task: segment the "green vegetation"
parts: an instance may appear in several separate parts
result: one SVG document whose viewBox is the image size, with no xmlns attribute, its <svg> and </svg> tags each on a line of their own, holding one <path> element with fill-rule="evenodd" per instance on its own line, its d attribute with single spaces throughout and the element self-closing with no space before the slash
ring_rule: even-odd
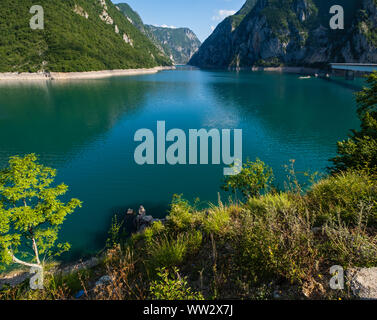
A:
<svg viewBox="0 0 377 320">
<path fill-rule="evenodd" d="M 203 209 L 198 206 L 198 201 L 191 203 L 180 196 L 174 196 L 167 218 L 163 221 L 155 222 L 143 231 L 125 239 L 114 237 L 112 245 L 106 252 L 100 265 L 89 273 L 75 273 L 61 277 L 48 274 L 44 291 L 31 292 L 25 285 L 3 289 L 0 295 L 3 299 L 69 298 L 80 289 L 84 292 L 83 299 L 272 299 L 276 291 L 283 299 L 328 299 L 351 298 L 347 290 L 337 291 L 329 290 L 330 266 L 340 265 L 345 268 L 377 266 L 377 173 L 371 169 L 373 163 L 354 158 L 352 162 L 342 162 L 342 168 L 335 167 L 332 174 L 314 182 L 313 175 L 306 174 L 312 184 L 308 187 L 301 186 L 294 170 L 294 160 L 288 168 L 288 181 L 284 190 L 277 190 L 270 187 L 274 172 L 261 161 L 248 162 L 240 175 L 226 180 L 230 190 L 243 193 L 245 197 L 241 200 L 230 200 L 227 205 L 220 202 Z M 375 106 L 377 102 L 376 77 L 376 73 L 368 79 L 369 87 L 357 95 L 362 119 L 375 116 Z M 364 126 L 357 138 L 375 137 L 376 126 Z M 104 272 L 112 280 L 91 290 L 92 285 Z M 109 235 L 117 233 L 121 228 L 115 223 Z M 370 145 L 368 152 L 376 152 L 376 145 Z"/>
<path fill-rule="evenodd" d="M 63 1 L 45 0 L 37 2 L 32 0 L 20 0 L 16 2 L 9 0 L 3 0 L 0 15 L 0 72 L 34 72 L 43 71 L 66 72 L 74 72 L 115 69 L 144 68 L 154 67 L 160 65 L 171 65 L 170 60 L 153 45 L 150 40 L 128 21 L 125 17 L 110 1 L 106 0 L 107 12 L 114 24 L 108 24 L 99 18 L 104 9 L 99 1 L 79 0 L 67 0 Z M 44 10 L 45 30 L 32 30 L 28 24 L 32 15 L 28 12 L 33 4 L 43 5 Z M 88 14 L 88 19 L 75 12 L 75 8 L 80 10 Z M 123 40 L 124 33 L 132 41 L 132 45 Z M 115 24 L 120 32 L 115 33 Z"/>
<path fill-rule="evenodd" d="M 199 293 L 192 292 L 191 288 L 188 287 L 187 279 L 185 278 L 182 279 L 179 274 L 179 270 L 176 268 L 173 269 L 173 276 L 171 276 L 169 271 L 165 269 L 159 269 L 158 275 L 160 279 L 151 283 L 150 291 L 154 299 L 159 300 L 204 300 L 203 296 Z"/>
<path fill-rule="evenodd" d="M 81 202 L 77 199 L 72 199 L 66 205 L 57 198 L 67 193 L 68 187 L 62 183 L 55 187 L 51 186 L 57 171 L 39 164 L 36 155 L 32 154 L 24 157 L 12 157 L 9 161 L 9 167 L 0 171 L 0 266 L 16 263 L 25 266 L 43 268 L 45 261 L 41 259 L 42 254 L 45 258 L 60 254 L 69 249 L 69 244 L 56 244 L 60 226 L 69 214 L 73 213 L 76 208 L 81 206 Z M 25 248 L 31 248 L 32 253 L 28 252 Z M 52 250 L 55 246 L 56 251 Z"/>
<path fill-rule="evenodd" d="M 377 171 L 377 109 L 376 105 L 377 87 L 377 74 L 375 71 L 367 80 L 368 87 L 365 88 L 357 94 L 356 99 L 359 105 L 358 111 L 358 115 L 361 121 L 361 129 L 358 131 L 353 129 L 351 137 L 347 140 L 338 143 L 338 156 L 333 159 L 335 166 L 335 171 L 341 171 L 347 168 L 362 169 L 368 169 L 373 171 Z"/>
</svg>

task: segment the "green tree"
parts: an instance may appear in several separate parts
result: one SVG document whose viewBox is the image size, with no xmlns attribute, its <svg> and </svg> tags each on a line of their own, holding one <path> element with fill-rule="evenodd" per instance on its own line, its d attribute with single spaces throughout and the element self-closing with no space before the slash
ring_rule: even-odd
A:
<svg viewBox="0 0 377 320">
<path fill-rule="evenodd" d="M 249 159 L 242 167 L 242 171 L 238 175 L 228 176 L 225 178 L 225 182 L 222 188 L 225 191 L 230 191 L 230 190 L 234 192 L 239 191 L 246 197 L 251 197 L 259 195 L 261 191 L 266 190 L 270 187 L 274 179 L 273 170 L 262 161 L 260 159 L 256 159 L 256 161 L 252 163 Z"/>
<path fill-rule="evenodd" d="M 373 72 L 366 80 L 368 86 L 356 94 L 356 100 L 359 106 L 358 109 L 358 115 L 361 121 L 361 129 L 358 131 L 353 129 L 351 136 L 346 140 L 338 143 L 338 156 L 337 156 L 331 160 L 334 164 L 333 172 L 340 172 L 351 168 L 356 169 L 367 168 L 373 170 L 377 170 L 377 72 Z"/>
<path fill-rule="evenodd" d="M 83 204 L 77 199 L 72 199 L 66 204 L 57 199 L 67 192 L 68 188 L 64 183 L 55 187 L 51 186 L 56 175 L 56 170 L 44 166 L 38 163 L 35 153 L 23 157 L 15 156 L 10 158 L 8 167 L 0 171 L 0 266 L 16 263 L 33 268 L 37 267 L 43 270 L 43 261 L 40 256 L 48 257 L 59 254 L 69 249 L 69 244 L 57 243 L 59 229 L 66 217 Z"/>
</svg>

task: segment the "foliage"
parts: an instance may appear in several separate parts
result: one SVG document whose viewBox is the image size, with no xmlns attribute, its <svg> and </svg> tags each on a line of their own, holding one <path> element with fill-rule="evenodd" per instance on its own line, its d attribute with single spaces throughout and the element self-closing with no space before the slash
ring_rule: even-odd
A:
<svg viewBox="0 0 377 320">
<path fill-rule="evenodd" d="M 349 169 L 353 169 L 368 168 L 372 170 L 377 170 L 377 97 L 377 72 L 373 72 L 366 81 L 369 87 L 365 87 L 361 92 L 357 93 L 356 98 L 359 106 L 358 110 L 358 114 L 361 121 L 361 127 L 360 131 L 352 130 L 352 134 L 349 139 L 338 143 L 338 156 L 333 159 L 332 160 L 334 164 L 333 172 L 338 172 Z"/>
<path fill-rule="evenodd" d="M 268 166 L 262 161 L 256 158 L 256 162 L 252 162 L 249 160 L 244 164 L 242 170 L 238 175 L 228 176 L 225 178 L 225 182 L 222 188 L 226 191 L 232 190 L 234 192 L 239 191 L 247 198 L 259 195 L 261 191 L 267 191 L 271 186 L 272 182 L 274 178 L 272 169 Z"/>
<path fill-rule="evenodd" d="M 118 220 L 118 218 L 116 214 L 112 219 L 112 222 L 110 228 L 108 232 L 109 237 L 108 238 L 106 244 L 108 248 L 114 247 L 120 244 L 121 240 L 121 233 L 124 222 L 124 220 L 123 219 L 120 223 Z"/>
<path fill-rule="evenodd" d="M 159 238 L 155 239 L 148 244 L 147 250 L 149 257 L 148 261 L 150 266 L 152 267 L 152 271 L 160 267 L 164 267 L 168 268 L 180 265 L 188 254 L 196 252 L 199 248 L 201 244 L 202 240 L 202 234 L 198 231 L 190 231 L 190 232 L 179 234 L 175 237 L 172 235 L 168 236 L 166 234 Z"/>
<path fill-rule="evenodd" d="M 150 40 L 128 21 L 121 12 L 117 10 L 110 0 L 106 0 L 109 16 L 114 20 L 114 24 L 107 24 L 98 17 L 104 11 L 99 1 L 79 0 L 67 0 L 63 1 L 47 0 L 38 1 L 30 0 L 19 0 L 15 2 L 11 0 L 2 0 L 0 15 L 0 72 L 36 72 L 40 71 L 69 72 L 138 68 L 148 68 L 160 65 L 171 65 L 169 58 L 165 56 L 152 44 Z M 32 30 L 29 26 L 29 21 L 32 16 L 29 11 L 33 4 L 42 5 L 44 10 L 45 30 Z M 74 12 L 76 4 L 89 14 L 88 19 Z M 123 33 L 133 40 L 133 46 L 123 41 Z M 115 33 L 115 25 L 119 28 L 119 33 Z"/>
<path fill-rule="evenodd" d="M 206 216 L 203 220 L 203 227 L 204 231 L 208 234 L 226 234 L 229 228 L 228 228 L 231 218 L 230 211 L 219 201 L 218 206 L 210 205 L 210 209 L 206 212 Z"/>
<path fill-rule="evenodd" d="M 349 171 L 340 173 L 322 180 L 315 184 L 308 192 L 307 198 L 309 207 L 316 212 L 316 220 L 321 224 L 326 221 L 337 221 L 339 217 L 342 222 L 353 225 L 357 225 L 361 208 L 368 208 L 367 223 L 376 225 L 377 221 L 377 181 L 375 177 L 371 176 L 364 172 L 360 171 Z"/>
<path fill-rule="evenodd" d="M 182 195 L 174 195 L 168 217 L 168 224 L 177 229 L 178 230 L 188 230 L 195 226 L 195 224 L 199 222 L 202 218 L 202 215 L 195 209 L 195 205 L 193 206 L 186 200 L 182 198 Z"/>
<path fill-rule="evenodd" d="M 187 279 L 180 276 L 178 268 L 174 268 L 172 274 L 164 268 L 160 268 L 158 272 L 159 279 L 151 283 L 150 287 L 150 291 L 153 299 L 158 300 L 205 300 L 200 292 L 194 292 L 188 285 Z"/>
<path fill-rule="evenodd" d="M 68 187 L 64 183 L 55 187 L 51 186 L 56 175 L 56 170 L 44 166 L 38 163 L 36 155 L 32 154 L 23 157 L 14 156 L 10 158 L 8 167 L 0 171 L 0 263 L 8 265 L 13 262 L 22 263 L 26 262 L 17 259 L 15 255 L 21 250 L 31 247 L 33 260 L 37 265 L 41 265 L 39 255 L 49 256 L 63 252 L 69 248 L 69 244 L 56 244 L 60 227 L 68 215 L 74 212 L 77 207 L 81 207 L 81 202 L 77 199 L 72 199 L 66 204 L 57 199 L 68 191 Z M 30 260 L 23 251 L 23 256 Z M 54 246 L 58 251 L 53 251 Z"/>
</svg>

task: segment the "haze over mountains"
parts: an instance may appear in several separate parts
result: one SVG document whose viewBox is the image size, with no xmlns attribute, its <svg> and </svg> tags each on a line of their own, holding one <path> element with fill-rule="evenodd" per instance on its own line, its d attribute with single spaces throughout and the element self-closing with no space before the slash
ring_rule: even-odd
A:
<svg viewBox="0 0 377 320">
<path fill-rule="evenodd" d="M 247 0 L 241 10 L 234 15 L 227 18 L 217 26 L 213 33 L 203 44 L 199 50 L 192 58 L 189 64 L 201 67 L 210 67 L 233 68 L 259 66 L 273 67 L 282 66 L 304 66 L 321 67 L 325 66 L 330 62 L 377 62 L 377 9 L 375 0 Z M 330 7 L 335 4 L 344 6 L 345 15 L 345 30 L 332 30 L 328 24 L 332 16 L 329 12 Z"/>
<path fill-rule="evenodd" d="M 145 25 L 138 13 L 133 10 L 129 5 L 125 3 L 117 4 L 117 6 L 128 19 L 131 22 L 142 32 L 166 55 L 176 64 L 186 64 L 199 48 L 201 43 L 193 31 L 188 28 L 180 28 L 164 27 L 149 25 Z"/>
</svg>

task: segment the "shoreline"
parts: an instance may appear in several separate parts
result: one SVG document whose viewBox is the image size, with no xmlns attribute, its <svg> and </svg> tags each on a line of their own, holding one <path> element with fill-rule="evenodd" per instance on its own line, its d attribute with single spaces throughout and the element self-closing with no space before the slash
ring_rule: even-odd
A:
<svg viewBox="0 0 377 320">
<path fill-rule="evenodd" d="M 168 70 L 173 70 L 177 68 L 174 66 L 161 66 L 152 68 L 130 69 L 104 70 L 99 71 L 77 72 L 51 72 L 29 73 L 0 73 L 0 81 L 13 80 L 11 81 L 24 80 L 78 80 L 82 80 L 99 79 L 112 77 L 117 76 L 128 76 L 150 74 L 154 74 L 161 71 Z"/>
</svg>

